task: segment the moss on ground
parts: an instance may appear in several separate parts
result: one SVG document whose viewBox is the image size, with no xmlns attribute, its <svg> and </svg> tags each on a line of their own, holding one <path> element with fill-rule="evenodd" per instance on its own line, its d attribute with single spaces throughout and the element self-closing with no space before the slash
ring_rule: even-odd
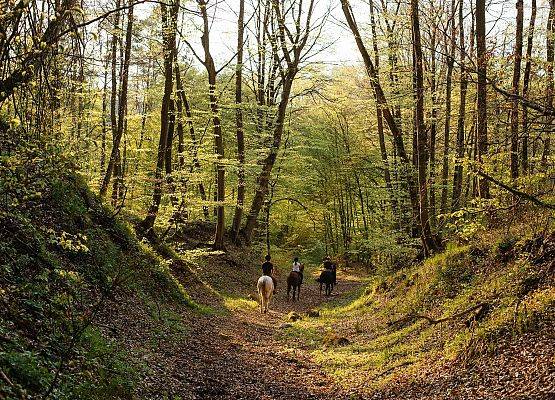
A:
<svg viewBox="0 0 555 400">
<path fill-rule="evenodd" d="M 504 232 L 498 231 L 497 236 L 488 232 L 489 241 L 479 238 L 468 244 L 448 246 L 445 251 L 430 258 L 421 263 L 389 275 L 374 276 L 366 286 L 349 298 L 329 303 L 320 311 L 320 317 L 294 322 L 292 327 L 280 331 L 281 339 L 310 350 L 315 360 L 347 386 L 358 384 L 375 388 L 385 385 L 398 373 L 410 374 L 437 361 L 473 357 L 494 349 L 498 338 L 505 335 L 517 335 L 537 329 L 543 324 L 555 322 L 555 284 L 545 265 L 535 261 L 541 258 L 537 253 L 526 250 L 535 235 L 531 232 L 517 240 L 512 236 L 507 240 Z M 481 312 L 471 312 L 435 325 L 417 316 L 422 315 L 437 320 L 458 314 L 480 303 L 488 304 Z M 349 338 L 347 344 L 339 346 L 328 340 L 330 336 Z M 543 241 L 553 241 L 553 235 L 543 234 Z"/>
</svg>

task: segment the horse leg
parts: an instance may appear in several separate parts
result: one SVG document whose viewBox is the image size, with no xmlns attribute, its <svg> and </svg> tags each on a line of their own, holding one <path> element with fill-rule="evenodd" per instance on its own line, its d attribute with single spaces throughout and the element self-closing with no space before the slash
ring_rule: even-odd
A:
<svg viewBox="0 0 555 400">
<path fill-rule="evenodd" d="M 287 293 L 287 300 L 289 301 L 290 292 L 291 288 L 291 286 L 288 282 Z"/>
<path fill-rule="evenodd" d="M 299 302 L 299 298 L 301 285 L 299 284 L 297 288 L 298 292 L 297 290 L 297 299 Z"/>
</svg>

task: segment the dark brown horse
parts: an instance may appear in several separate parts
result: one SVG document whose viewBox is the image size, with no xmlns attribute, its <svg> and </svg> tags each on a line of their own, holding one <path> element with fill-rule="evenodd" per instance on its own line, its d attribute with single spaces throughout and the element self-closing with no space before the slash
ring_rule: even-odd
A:
<svg viewBox="0 0 555 400">
<path fill-rule="evenodd" d="M 298 272 L 291 271 L 287 279 L 287 298 L 289 299 L 291 289 L 293 289 L 292 296 L 292 300 L 295 301 L 295 293 L 296 295 L 296 299 L 299 300 L 300 289 L 302 281 L 301 276 Z M 304 264 L 300 264 L 300 268 L 301 274 L 304 270 Z"/>
<path fill-rule="evenodd" d="M 320 294 L 322 293 L 322 289 L 325 284 L 325 295 L 330 296 L 335 285 L 337 284 L 336 279 L 336 264 L 330 264 L 328 268 L 321 272 L 320 277 L 315 280 L 320 283 Z"/>
</svg>

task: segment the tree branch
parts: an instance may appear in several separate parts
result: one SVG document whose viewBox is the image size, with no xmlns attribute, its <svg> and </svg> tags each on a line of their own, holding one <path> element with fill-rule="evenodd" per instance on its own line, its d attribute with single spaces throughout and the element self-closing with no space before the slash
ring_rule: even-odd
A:
<svg viewBox="0 0 555 400">
<path fill-rule="evenodd" d="M 547 208 L 555 211 L 555 204 L 547 203 L 533 196 L 509 186 L 480 170 L 475 170 L 475 173 L 480 176 L 500 187 L 517 196 L 524 199 L 529 201 L 541 207 Z"/>
</svg>

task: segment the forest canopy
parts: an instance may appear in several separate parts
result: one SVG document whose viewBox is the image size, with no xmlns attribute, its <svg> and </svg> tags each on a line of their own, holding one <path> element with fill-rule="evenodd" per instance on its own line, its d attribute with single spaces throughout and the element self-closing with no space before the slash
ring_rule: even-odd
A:
<svg viewBox="0 0 555 400">
<path fill-rule="evenodd" d="M 134 215 L 139 233 L 152 240 L 177 234 L 183 225 L 199 221 L 214 227 L 214 249 L 225 249 L 224 237 L 240 245 L 258 241 L 298 249 L 316 257 L 333 254 L 371 266 L 376 262 L 392 267 L 418 255 L 427 256 L 442 249 L 451 237 L 463 241 L 485 226 L 485 220 L 496 214 L 531 206 L 554 209 L 552 140 L 553 124 L 555 2 L 416 1 L 402 2 L 397 0 L 328 2 L 321 0 L 237 1 L 44 1 L 2 1 L 0 21 L 0 111 L 4 161 L 9 161 L 9 146 L 29 142 L 56 147 L 94 190 L 112 204 L 115 214 Z M 16 201 L 13 193 L 4 202 Z"/>
</svg>

